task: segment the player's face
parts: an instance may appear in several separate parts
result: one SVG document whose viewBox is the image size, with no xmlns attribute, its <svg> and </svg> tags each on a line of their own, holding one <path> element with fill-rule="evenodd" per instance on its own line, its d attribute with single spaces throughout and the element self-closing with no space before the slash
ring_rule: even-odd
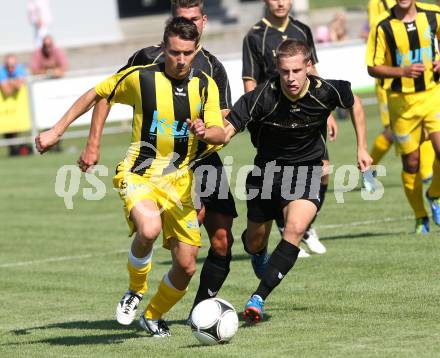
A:
<svg viewBox="0 0 440 358">
<path fill-rule="evenodd" d="M 405 10 L 410 8 L 414 3 L 415 5 L 415 0 L 397 0 L 398 6 L 403 9 Z"/>
<path fill-rule="evenodd" d="M 184 40 L 177 36 L 172 36 L 168 38 L 168 43 L 164 45 L 165 65 L 165 71 L 167 74 L 169 76 L 176 79 L 182 79 L 186 77 L 189 72 L 191 68 L 192 62 L 195 56 L 196 52 L 196 45 L 195 41 Z"/>
<path fill-rule="evenodd" d="M 206 25 L 207 20 L 207 16 L 202 14 L 200 7 L 196 6 L 195 7 L 185 8 L 177 8 L 175 13 L 176 17 L 183 17 L 191 21 L 195 24 L 200 35 L 201 36 Z"/>
<path fill-rule="evenodd" d="M 264 0 L 268 10 L 270 14 L 276 18 L 286 18 L 288 15 L 292 6 L 292 0 Z"/>
<path fill-rule="evenodd" d="M 13 73 L 15 70 L 17 64 L 17 60 L 15 56 L 8 56 L 5 60 L 5 66 L 7 70 L 9 73 Z"/>
<path fill-rule="evenodd" d="M 312 69 L 312 65 L 311 61 L 305 62 L 303 54 L 298 54 L 293 56 L 286 56 L 280 57 L 277 61 L 277 69 L 280 75 L 281 85 L 286 92 L 292 96 L 298 95 L 303 89 L 307 79 L 307 75 Z"/>
</svg>

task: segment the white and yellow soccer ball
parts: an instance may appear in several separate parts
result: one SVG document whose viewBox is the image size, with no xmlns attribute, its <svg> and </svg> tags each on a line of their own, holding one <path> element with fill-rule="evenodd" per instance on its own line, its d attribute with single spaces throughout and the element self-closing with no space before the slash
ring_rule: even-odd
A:
<svg viewBox="0 0 440 358">
<path fill-rule="evenodd" d="M 238 329 L 238 316 L 233 306 L 228 302 L 219 298 L 212 298 L 200 302 L 193 310 L 190 318 L 191 328 L 194 335 L 202 344 L 209 345 L 221 344 L 229 342 L 236 333 Z"/>
</svg>

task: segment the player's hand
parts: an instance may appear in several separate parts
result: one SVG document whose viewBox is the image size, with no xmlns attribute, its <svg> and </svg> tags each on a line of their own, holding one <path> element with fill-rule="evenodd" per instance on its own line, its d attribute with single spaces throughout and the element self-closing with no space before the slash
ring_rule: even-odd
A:
<svg viewBox="0 0 440 358">
<path fill-rule="evenodd" d="M 439 73 L 440 71 L 440 60 L 435 60 L 437 61 L 433 61 L 433 71 L 437 73 Z"/>
<path fill-rule="evenodd" d="M 189 120 L 191 119 L 187 119 L 186 122 L 188 126 L 189 129 L 193 135 L 200 139 L 204 139 L 206 132 L 206 128 L 204 123 L 201 119 L 197 119 L 194 121 Z"/>
<path fill-rule="evenodd" d="M 425 65 L 423 64 L 411 64 L 413 65 L 403 67 L 403 77 L 416 78 L 420 77 L 423 73 L 425 70 Z"/>
<path fill-rule="evenodd" d="M 61 137 L 53 128 L 42 132 L 36 136 L 35 141 L 36 148 L 39 153 L 42 154 L 49 150 L 51 148 L 58 143 Z"/>
<path fill-rule="evenodd" d="M 327 127 L 329 140 L 332 141 L 336 140 L 338 132 L 338 126 L 336 121 L 332 114 L 331 113 L 327 120 Z"/>
<path fill-rule="evenodd" d="M 98 147 L 96 147 L 86 146 L 86 147 L 82 152 L 79 159 L 78 159 L 77 163 L 79 167 L 83 172 L 87 172 L 95 165 L 99 162 L 100 156 L 100 151 Z"/>
<path fill-rule="evenodd" d="M 358 149 L 358 155 L 357 153 L 358 159 L 358 167 L 361 172 L 364 172 L 369 169 L 373 161 L 371 157 L 366 149 Z"/>
</svg>

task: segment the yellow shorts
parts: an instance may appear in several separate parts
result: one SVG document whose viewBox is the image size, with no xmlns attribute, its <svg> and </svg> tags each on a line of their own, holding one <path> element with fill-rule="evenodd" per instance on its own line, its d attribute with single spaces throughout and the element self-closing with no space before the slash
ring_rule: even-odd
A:
<svg viewBox="0 0 440 358">
<path fill-rule="evenodd" d="M 380 116 L 383 126 L 386 127 L 390 125 L 390 120 L 388 108 L 387 92 L 383 87 L 376 83 L 376 94 L 379 108 Z"/>
<path fill-rule="evenodd" d="M 124 163 L 122 162 L 117 167 L 116 174 L 113 179 L 113 185 L 119 192 L 119 194 L 124 203 L 125 217 L 130 229 L 130 236 L 136 231 L 136 227 L 130 217 L 131 210 L 140 202 L 144 200 L 150 200 L 156 203 L 159 209 L 162 223 L 163 241 L 163 247 L 169 249 L 169 239 L 174 238 L 189 245 L 201 247 L 201 236 L 196 211 L 193 205 L 191 194 L 192 178 L 192 170 L 183 170 L 163 176 L 146 178 L 124 170 Z M 154 215 L 156 214 L 146 212 L 145 215 Z"/>
<path fill-rule="evenodd" d="M 424 129 L 429 134 L 440 131 L 440 84 L 432 89 L 426 91 L 407 94 L 392 92 L 388 91 L 388 102 L 391 128 L 393 132 L 394 139 L 401 154 L 408 154 L 416 150 L 424 140 Z"/>
</svg>

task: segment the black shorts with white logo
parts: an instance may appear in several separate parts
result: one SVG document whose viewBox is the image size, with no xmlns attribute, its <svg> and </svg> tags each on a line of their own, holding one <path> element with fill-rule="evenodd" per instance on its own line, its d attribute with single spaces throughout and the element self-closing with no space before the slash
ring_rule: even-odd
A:
<svg viewBox="0 0 440 358">
<path fill-rule="evenodd" d="M 248 174 L 246 182 L 246 192 L 248 197 L 247 204 L 247 218 L 251 221 L 260 223 L 276 219 L 283 219 L 282 209 L 291 202 L 300 199 L 311 201 L 319 209 L 319 192 L 322 173 L 322 160 L 310 163 L 302 163 L 295 165 L 285 166 L 281 166 L 281 170 L 270 175 L 267 165 L 264 171 L 261 166 L 257 167 L 261 172 L 261 175 L 254 170 Z"/>
<path fill-rule="evenodd" d="M 217 153 L 214 153 L 196 163 L 193 169 L 195 175 L 196 185 L 196 192 L 206 210 L 215 212 L 234 217 L 234 218 L 238 216 L 235 205 L 234 199 L 230 191 L 229 184 L 222 161 Z"/>
</svg>

